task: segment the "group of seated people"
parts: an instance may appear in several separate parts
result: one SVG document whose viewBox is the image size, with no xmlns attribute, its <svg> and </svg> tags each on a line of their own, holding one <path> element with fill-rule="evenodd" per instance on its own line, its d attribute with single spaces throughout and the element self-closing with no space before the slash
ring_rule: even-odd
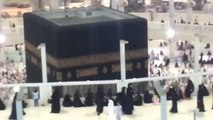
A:
<svg viewBox="0 0 213 120">
<path fill-rule="evenodd" d="M 77 107 L 92 106 L 93 106 L 95 102 L 96 103 L 95 99 L 96 99 L 93 92 L 92 93 L 90 89 L 88 89 L 88 93 L 87 91 L 84 101 L 82 102 L 81 96 L 78 90 L 77 89 L 75 93 L 72 101 L 71 97 L 72 98 L 70 94 L 66 94 L 64 97 L 62 104 L 65 107 Z M 143 104 L 143 98 L 139 92 L 138 91 L 134 98 L 134 105 L 139 106 Z M 113 96 L 112 91 L 109 89 L 105 96 L 109 97 L 113 100 L 115 105 L 116 105 L 116 96 Z M 108 105 L 108 101 L 107 98 L 104 98 L 104 106 L 107 106 Z"/>
<path fill-rule="evenodd" d="M 194 85 L 192 81 L 188 78 L 183 78 L 186 79 L 187 79 L 186 87 L 184 84 L 184 89 L 182 89 L 180 85 L 179 86 L 180 82 L 173 82 L 169 85 L 166 86 L 168 86 L 166 90 L 167 100 L 172 100 L 172 89 L 171 85 L 172 87 L 174 83 L 175 84 L 178 97 L 178 100 L 185 99 L 190 99 L 191 97 L 191 95 L 194 91 Z M 159 102 L 159 99 L 160 97 L 158 93 L 155 88 L 153 90 L 149 90 L 145 91 L 144 98 L 144 103 L 152 103 Z M 155 100 L 157 99 L 158 101 Z"/>
<path fill-rule="evenodd" d="M 192 81 L 188 78 L 181 78 L 183 79 L 178 81 L 180 82 L 175 82 L 176 86 L 177 96 L 178 94 L 178 100 L 183 99 L 190 99 L 191 97 L 191 95 L 194 91 L 194 85 Z M 167 90 L 167 99 L 170 100 L 172 99 L 172 88 L 169 87 Z M 184 81 L 185 81 L 187 80 L 187 81 L 185 84 Z M 171 86 L 170 84 L 169 86 Z"/>
<path fill-rule="evenodd" d="M 199 23 L 196 17 L 194 20 L 194 22 L 190 23 L 192 22 L 186 22 L 186 20 L 185 20 L 181 17 L 179 21 L 178 20 L 174 20 L 174 23 L 177 24 L 190 24 L 199 25 Z M 209 23 L 203 23 L 203 25 L 211 25 L 209 26 L 213 25 L 211 22 L 207 22 Z M 165 22 L 163 18 L 160 22 L 163 23 Z"/>
<path fill-rule="evenodd" d="M 63 103 L 62 103 L 64 107 L 72 107 L 70 106 L 77 107 L 88 106 L 92 106 L 94 105 L 93 101 L 94 103 L 93 98 L 94 100 L 94 94 L 89 90 L 91 89 L 89 89 L 86 95 L 84 103 L 82 102 L 80 97 L 81 97 L 79 92 L 80 91 L 76 90 L 73 100 L 72 100 L 70 95 L 68 94 L 67 94 L 64 96 Z"/>
</svg>

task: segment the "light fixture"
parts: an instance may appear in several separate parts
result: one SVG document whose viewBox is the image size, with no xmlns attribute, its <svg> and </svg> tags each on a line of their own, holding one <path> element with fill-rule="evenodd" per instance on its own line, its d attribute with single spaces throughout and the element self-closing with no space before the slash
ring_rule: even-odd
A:
<svg viewBox="0 0 213 120">
<path fill-rule="evenodd" d="M 14 92 L 19 92 L 20 91 L 20 87 L 19 86 L 15 86 L 13 89 Z"/>
<path fill-rule="evenodd" d="M 6 37 L 2 34 L 0 34 L 0 44 L 1 44 L 5 43 Z"/>
<path fill-rule="evenodd" d="M 166 34 L 168 38 L 173 38 L 175 36 L 175 32 L 173 28 L 172 30 L 171 28 L 167 30 L 166 33 Z"/>
</svg>

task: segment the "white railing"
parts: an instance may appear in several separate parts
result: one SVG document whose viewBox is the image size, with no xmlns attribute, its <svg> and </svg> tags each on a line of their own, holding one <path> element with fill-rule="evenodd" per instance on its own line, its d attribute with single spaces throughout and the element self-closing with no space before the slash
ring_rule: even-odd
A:
<svg viewBox="0 0 213 120">
<path fill-rule="evenodd" d="M 2 84 L 1 83 L 0 88 L 11 87 L 31 87 L 52 86 L 70 86 L 87 85 L 97 85 L 112 84 L 116 84 L 121 83 L 121 80 L 101 80 L 91 81 L 87 80 L 89 81 L 85 81 L 69 82 L 57 82 L 41 83 L 29 83 L 13 84 Z M 186 74 L 173 75 L 169 76 L 150 77 L 143 78 L 139 78 L 127 79 L 122 82 L 129 84 L 127 83 L 135 83 L 140 82 L 153 81 L 164 80 L 177 78 L 188 77 L 200 76 L 207 75 L 212 75 L 213 73 L 213 71 L 210 71 L 206 72 L 202 72 Z"/>
</svg>

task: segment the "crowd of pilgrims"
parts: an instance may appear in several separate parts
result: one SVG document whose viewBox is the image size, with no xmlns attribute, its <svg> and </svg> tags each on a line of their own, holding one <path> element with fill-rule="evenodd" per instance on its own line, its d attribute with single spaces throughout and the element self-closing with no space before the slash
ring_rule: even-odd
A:
<svg viewBox="0 0 213 120">
<path fill-rule="evenodd" d="M 194 45 L 188 41 L 177 41 L 176 44 L 176 48 L 174 52 L 174 56 L 171 56 L 174 58 L 174 62 L 171 63 L 170 60 L 169 56 L 164 53 L 163 50 L 151 50 L 151 52 L 149 54 L 149 68 L 148 73 L 150 77 L 162 76 L 175 75 L 180 74 L 193 73 L 194 65 Z M 207 43 L 203 48 L 199 57 L 199 61 L 197 62 L 199 65 L 199 71 L 205 72 L 211 69 L 211 65 L 213 64 L 213 59 L 211 53 L 211 48 L 209 43 Z M 160 42 L 159 48 L 166 48 L 168 45 L 168 43 L 166 42 Z M 212 83 L 212 75 L 208 75 L 210 76 L 205 76 L 206 82 L 211 83 Z"/>
<path fill-rule="evenodd" d="M 188 41 L 177 41 L 176 43 L 176 47 L 175 49 L 173 59 L 174 57 L 174 61 L 173 63 L 169 62 L 171 61 L 169 57 L 163 52 L 163 48 L 169 47 L 167 42 L 160 42 L 159 46 L 162 50 L 152 50 L 149 54 L 149 70 L 148 72 L 150 77 L 152 77 L 174 75 L 190 73 L 193 73 L 194 63 L 194 45 Z M 170 111 L 170 112 L 175 113 L 179 112 L 178 111 L 177 106 L 177 101 L 184 99 L 190 99 L 193 92 L 197 92 L 197 108 L 198 106 L 200 112 L 205 112 L 204 104 L 203 101 L 203 97 L 209 95 L 209 90 L 212 89 L 213 77 L 212 75 L 205 75 L 203 76 L 202 77 L 202 82 L 203 83 L 198 86 L 198 91 L 194 91 L 194 87 L 195 87 L 190 77 L 186 77 L 166 80 L 164 84 L 167 92 L 167 98 L 168 100 L 172 100 L 172 107 Z M 200 65 L 199 70 L 205 72 L 209 69 L 211 69 L 211 65 L 213 62 L 211 54 L 211 47 L 209 43 L 208 43 L 204 46 L 198 61 L 196 62 Z M 152 96 L 151 95 L 147 97 L 145 93 L 144 98 L 149 98 L 150 102 L 152 100 Z M 205 52 L 208 55 L 204 55 Z"/>
<path fill-rule="evenodd" d="M 8 62 L 9 63 L 1 64 L 0 67 L 0 84 L 7 84 L 20 83 L 24 83 L 26 79 L 25 66 L 24 68 L 22 63 Z M 13 92 L 12 88 L 0 88 L 0 97 L 1 101 L 5 103 L 7 105 L 8 105 L 8 101 L 13 93 Z"/>
<path fill-rule="evenodd" d="M 103 86 L 99 86 L 97 87 L 97 91 L 95 94 L 88 89 L 84 101 L 82 101 L 81 96 L 78 90 L 75 92 L 73 100 L 71 99 L 72 97 L 68 94 L 65 95 L 62 103 L 63 107 L 78 107 L 93 106 L 96 104 L 96 110 L 98 117 L 102 112 L 103 114 L 104 106 L 108 106 L 108 115 L 107 120 L 121 120 L 121 118 L 122 114 L 131 115 L 132 115 L 134 110 L 134 106 L 140 106 L 144 104 L 145 103 L 147 104 L 152 103 L 156 104 L 156 102 L 159 103 L 159 97 L 160 97 L 157 91 L 154 87 L 149 85 L 151 88 L 147 89 L 144 94 L 145 95 L 142 95 L 138 92 L 135 94 L 131 83 L 129 83 L 127 88 L 125 87 L 122 88 L 121 92 L 117 93 L 114 97 L 110 88 L 106 94 L 105 95 L 103 88 Z M 166 91 L 167 91 L 167 99 L 172 101 L 172 106 L 170 110 L 170 112 L 174 113 L 178 113 L 178 101 L 182 99 L 191 99 L 191 95 L 194 91 L 194 85 L 190 79 L 187 80 L 187 85 L 184 93 L 183 94 L 180 88 L 177 83 L 173 83 Z M 53 93 L 49 102 L 51 105 L 51 113 L 60 113 L 61 109 L 61 105 L 60 101 L 61 97 L 60 89 L 56 87 L 55 86 Z M 200 84 L 197 93 L 197 108 L 198 108 L 200 112 L 205 112 L 204 99 L 203 101 L 204 96 L 208 96 L 209 94 L 207 87 L 203 84 Z M 12 104 L 12 108 L 11 113 L 9 117 L 9 120 L 15 120 L 17 119 L 16 112 L 16 105 L 17 93 L 15 93 Z M 0 110 L 5 110 L 5 106 L 1 99 L 0 101 Z M 25 115 L 24 109 L 25 107 L 26 109 L 27 105 L 24 101 L 22 102 L 23 108 L 23 115 Z"/>
</svg>

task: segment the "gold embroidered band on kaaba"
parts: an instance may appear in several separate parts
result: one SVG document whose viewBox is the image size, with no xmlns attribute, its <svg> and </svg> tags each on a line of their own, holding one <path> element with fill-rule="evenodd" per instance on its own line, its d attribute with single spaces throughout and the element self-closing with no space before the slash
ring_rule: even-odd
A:
<svg viewBox="0 0 213 120">
<path fill-rule="evenodd" d="M 59 59 L 54 57 L 47 53 L 47 63 L 53 66 L 58 69 L 64 68 L 68 68 L 78 66 L 88 65 L 97 64 L 112 62 L 119 61 L 120 59 L 120 57 L 119 52 L 111 52 L 109 53 L 97 54 L 81 56 L 79 57 L 65 58 Z M 126 60 L 138 59 L 141 58 L 148 57 L 148 55 L 147 48 L 143 49 L 127 50 L 126 53 Z M 40 58 L 40 51 L 38 50 L 36 46 L 32 45 L 32 44 L 25 40 L 25 45 L 26 49 L 34 54 Z"/>
</svg>

